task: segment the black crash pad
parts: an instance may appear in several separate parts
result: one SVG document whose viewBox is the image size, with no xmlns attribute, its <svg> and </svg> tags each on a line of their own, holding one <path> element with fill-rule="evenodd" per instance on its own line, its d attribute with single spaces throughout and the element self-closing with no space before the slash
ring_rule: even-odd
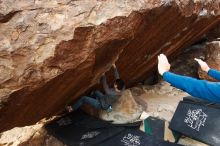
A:
<svg viewBox="0 0 220 146">
<path fill-rule="evenodd" d="M 100 120 L 94 117 L 90 116 L 83 112 L 83 111 L 79 110 L 79 111 L 71 113 L 54 121 L 53 121 L 45 126 L 45 127 L 49 133 L 50 134 L 61 141 L 65 144 L 69 146 L 87 146 L 96 145 L 101 142 L 107 139 L 124 130 L 124 128 L 119 126 L 114 127 L 108 122 Z"/>
<path fill-rule="evenodd" d="M 145 133 L 139 130 L 132 128 L 134 129 L 129 129 L 129 128 L 124 130 L 119 134 L 108 140 L 103 142 L 97 146 L 181 146 L 181 145 L 168 142 L 161 140 L 159 140 L 150 135 L 148 135 Z"/>
<path fill-rule="evenodd" d="M 117 146 L 118 143 L 118 145 L 123 144 L 127 146 L 141 146 L 145 145 L 150 146 L 174 146 L 177 144 L 173 144 L 159 140 L 150 135 L 145 134 L 145 133 L 138 130 L 139 126 L 140 126 L 140 122 L 133 123 L 127 124 L 119 124 L 115 125 L 105 121 L 96 118 L 91 116 L 80 110 L 77 111 L 69 114 L 53 121 L 45 126 L 49 134 L 50 134 L 64 143 L 65 145 L 70 146 L 98 146 L 96 145 L 104 146 L 113 145 Z M 122 138 L 127 134 L 128 137 L 130 133 L 131 134 L 135 136 L 139 136 L 140 142 L 142 142 L 138 145 L 139 144 L 128 145 L 125 140 L 125 142 L 124 143 L 120 143 L 120 138 Z M 132 138 L 131 141 L 133 140 Z"/>
<path fill-rule="evenodd" d="M 175 112 L 170 124 L 169 128 L 173 130 L 181 133 L 187 136 L 210 145 L 219 146 L 220 144 L 220 114 L 220 109 L 218 105 L 216 104 L 206 102 L 208 101 L 203 101 L 197 100 L 193 98 L 185 98 L 184 100 L 180 102 Z"/>
<path fill-rule="evenodd" d="M 183 100 L 183 101 L 192 103 L 201 105 L 215 108 L 220 109 L 220 103 L 211 102 L 209 101 L 194 97 L 190 96 L 186 96 L 188 97 L 184 97 Z"/>
</svg>

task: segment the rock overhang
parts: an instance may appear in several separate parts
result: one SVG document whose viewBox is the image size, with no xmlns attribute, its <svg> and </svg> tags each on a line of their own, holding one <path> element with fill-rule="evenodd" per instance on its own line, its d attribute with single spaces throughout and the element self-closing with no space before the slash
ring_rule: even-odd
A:
<svg viewBox="0 0 220 146">
<path fill-rule="evenodd" d="M 97 83 L 101 74 L 110 69 L 112 63 L 116 62 L 122 77 L 125 80 L 128 87 L 140 81 L 156 69 L 156 58 L 159 53 L 164 53 L 173 58 L 184 48 L 195 42 L 210 29 L 219 23 L 219 3 L 206 1 L 207 2 L 199 1 L 194 2 L 190 1 L 179 2 L 181 1 L 126 1 L 126 3 L 119 1 L 69 1 L 61 0 L 43 4 L 39 1 L 22 4 L 22 1 L 14 4 L 9 8 L 5 8 L 6 11 L 1 11 L 2 15 L 10 19 L 2 19 L 0 30 L 2 35 L 0 49 L 1 54 L 0 59 L 1 66 L 0 71 L 3 75 L 1 79 L 1 95 L 0 123 L 1 125 L 0 132 L 18 126 L 23 126 L 35 123 L 41 119 L 56 114 L 63 109 L 65 105 L 77 98 Z M 8 3 L 4 0 L 2 7 Z"/>
</svg>

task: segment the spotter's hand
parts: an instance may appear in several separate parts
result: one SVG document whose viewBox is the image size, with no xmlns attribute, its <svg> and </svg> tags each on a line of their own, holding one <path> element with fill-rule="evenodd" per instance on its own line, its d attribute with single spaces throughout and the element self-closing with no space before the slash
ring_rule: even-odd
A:
<svg viewBox="0 0 220 146">
<path fill-rule="evenodd" d="M 170 63 L 169 63 L 167 58 L 164 54 L 160 54 L 158 57 L 158 71 L 160 75 L 162 75 L 166 72 L 170 70 Z"/>
<path fill-rule="evenodd" d="M 195 58 L 194 60 L 197 61 L 203 71 L 208 72 L 210 69 L 211 68 L 207 65 L 208 64 L 200 59 Z"/>
<path fill-rule="evenodd" d="M 72 112 L 73 110 L 74 109 L 70 106 L 66 106 L 66 110 L 69 112 Z"/>
</svg>

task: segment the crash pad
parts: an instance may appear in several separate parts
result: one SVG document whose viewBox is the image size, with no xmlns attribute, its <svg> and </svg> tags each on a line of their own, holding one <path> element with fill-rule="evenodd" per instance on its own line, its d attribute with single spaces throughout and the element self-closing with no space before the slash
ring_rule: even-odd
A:
<svg viewBox="0 0 220 146">
<path fill-rule="evenodd" d="M 220 116 L 220 108 L 217 104 L 206 101 L 195 100 L 194 98 L 190 99 L 188 98 L 184 98 L 184 100 L 179 103 L 177 108 L 171 121 L 169 128 L 173 130 L 181 133 L 187 136 L 207 144 L 216 146 L 220 145 Z"/>
<path fill-rule="evenodd" d="M 161 140 L 158 139 L 139 130 L 135 129 L 130 129 L 128 128 L 124 130 L 110 139 L 106 141 L 105 141 L 98 145 L 99 146 L 181 146 L 181 145 Z"/>
</svg>

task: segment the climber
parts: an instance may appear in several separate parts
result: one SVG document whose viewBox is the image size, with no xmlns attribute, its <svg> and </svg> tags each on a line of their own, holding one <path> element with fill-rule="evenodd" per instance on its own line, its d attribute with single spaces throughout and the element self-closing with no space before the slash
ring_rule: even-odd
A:
<svg viewBox="0 0 220 146">
<path fill-rule="evenodd" d="M 105 92 L 107 96 L 114 98 L 116 96 L 120 96 L 123 90 L 125 90 L 125 84 L 123 80 L 121 79 L 120 78 L 118 71 L 115 64 L 112 65 L 114 72 L 114 76 L 115 80 L 114 84 L 114 88 L 109 88 L 109 86 L 108 86 L 105 74 L 103 74 L 101 78 L 101 82 L 103 86 Z"/>
<path fill-rule="evenodd" d="M 97 90 L 92 92 L 91 94 L 91 98 L 90 96 L 83 96 L 73 105 L 67 106 L 66 109 L 69 112 L 74 111 L 79 108 L 82 104 L 86 103 L 91 105 L 97 109 L 102 109 L 107 111 L 108 113 L 112 111 L 112 105 L 111 105 L 117 98 L 117 97 L 121 95 L 121 93 L 125 88 L 125 84 L 123 80 L 121 79 L 120 78 L 118 71 L 115 64 L 112 65 L 112 66 L 114 70 L 114 75 L 115 79 L 114 88 L 109 88 L 108 84 L 107 83 L 105 74 L 102 75 L 100 80 L 103 86 L 106 95 Z"/>
<path fill-rule="evenodd" d="M 158 70 L 159 74 L 163 76 L 163 79 L 171 84 L 171 85 L 184 91 L 195 97 L 196 97 L 213 102 L 215 102 L 220 103 L 220 82 L 211 82 L 204 80 L 200 80 L 193 78 L 185 76 L 175 74 L 170 72 L 170 65 L 167 58 L 164 54 L 160 54 L 158 57 Z M 220 80 L 220 72 L 214 69 L 210 69 L 206 62 L 205 62 L 200 59 L 195 58 L 195 61 L 197 61 L 203 71 L 207 72 L 209 76 L 210 76 L 217 80 Z"/>
</svg>

